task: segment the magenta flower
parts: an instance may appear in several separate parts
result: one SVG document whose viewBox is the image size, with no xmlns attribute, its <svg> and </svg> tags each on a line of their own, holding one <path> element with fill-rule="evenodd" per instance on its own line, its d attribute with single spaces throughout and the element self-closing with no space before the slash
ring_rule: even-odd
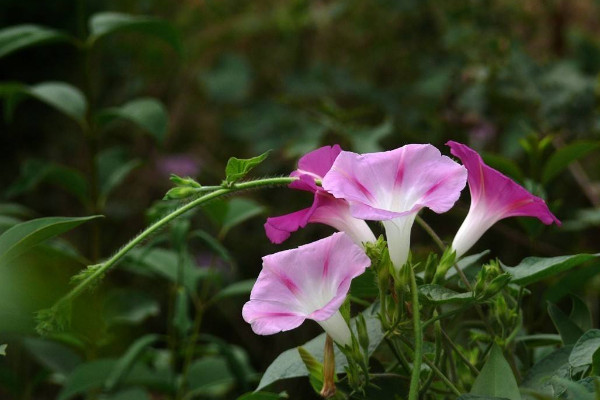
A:
<svg viewBox="0 0 600 400">
<path fill-rule="evenodd" d="M 471 195 L 471 203 L 469 211 L 466 217 L 453 240 L 452 247 L 456 252 L 457 257 L 464 255 L 489 228 L 498 221 L 507 217 L 520 216 L 528 216 L 535 217 L 547 225 L 553 222 L 560 225 L 560 221 L 551 213 L 543 199 L 533 195 L 505 175 L 485 164 L 477 152 L 465 145 L 452 141 L 446 143 L 451 149 L 451 153 L 462 161 L 468 172 L 468 182 Z"/>
<path fill-rule="evenodd" d="M 338 232 L 327 238 L 302 246 L 263 257 L 263 268 L 250 294 L 250 300 L 243 306 L 242 315 L 245 321 L 250 323 L 254 332 L 261 335 L 268 335 L 293 329 L 302 324 L 305 319 L 314 319 L 339 344 L 348 346 L 351 342 L 351 336 L 348 325 L 340 314 L 339 310 L 349 290 L 351 281 L 354 277 L 361 275 L 370 264 L 370 260 L 359 246 L 355 244 L 348 235 Z"/>
<path fill-rule="evenodd" d="M 347 200 L 350 205 L 350 211 L 353 217 L 370 220 L 382 220 L 385 228 L 391 259 L 396 268 L 400 268 L 407 260 L 409 252 L 411 227 L 419 210 L 426 207 L 437 213 L 445 212 L 454 205 L 466 183 L 467 173 L 464 167 L 445 156 L 441 155 L 438 149 L 429 144 L 410 144 L 392 151 L 360 155 L 349 152 L 341 152 L 322 182 L 323 188 L 338 198 Z"/>
<path fill-rule="evenodd" d="M 353 217 L 350 212 L 348 204 L 345 200 L 336 199 L 316 184 L 314 180 L 322 180 L 341 151 L 340 145 L 322 147 L 311 152 L 302 157 L 299 161 L 297 170 L 290 174 L 300 179 L 290 184 L 291 188 L 314 192 L 314 198 L 312 206 L 287 215 L 268 218 L 264 226 L 268 238 L 274 243 L 280 244 L 287 239 L 292 232 L 304 227 L 309 223 L 321 223 L 331 226 L 340 231 L 345 232 L 358 244 L 366 242 L 375 242 L 375 237 L 365 221 Z"/>
</svg>

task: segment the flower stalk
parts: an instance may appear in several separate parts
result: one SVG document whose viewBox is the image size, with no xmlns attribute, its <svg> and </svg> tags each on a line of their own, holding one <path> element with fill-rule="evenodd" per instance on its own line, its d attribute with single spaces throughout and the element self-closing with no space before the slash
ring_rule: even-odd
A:
<svg viewBox="0 0 600 400">
<path fill-rule="evenodd" d="M 193 209 L 210 201 L 236 192 L 255 189 L 278 186 L 286 186 L 298 179 L 294 177 L 273 177 L 237 183 L 228 187 L 222 186 L 218 189 L 197 198 L 181 206 L 152 224 L 136 236 L 107 260 L 84 271 L 78 284 L 54 304 L 50 310 L 44 310 L 38 314 L 38 330 L 41 334 L 46 333 L 48 327 L 52 327 L 52 321 L 43 321 L 47 318 L 56 318 L 60 312 L 59 310 L 83 293 L 87 288 L 93 286 L 108 270 L 116 265 L 124 256 L 154 233 L 178 217 Z"/>
</svg>

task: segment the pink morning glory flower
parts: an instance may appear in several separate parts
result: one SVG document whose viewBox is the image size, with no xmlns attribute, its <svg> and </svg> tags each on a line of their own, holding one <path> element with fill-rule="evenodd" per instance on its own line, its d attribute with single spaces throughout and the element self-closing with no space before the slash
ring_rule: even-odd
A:
<svg viewBox="0 0 600 400">
<path fill-rule="evenodd" d="M 374 235 L 364 220 L 355 218 L 351 215 L 348 204 L 345 200 L 337 199 L 332 196 L 315 183 L 315 180 L 322 180 L 341 151 L 340 145 L 322 147 L 304 155 L 299 161 L 297 170 L 290 174 L 300 179 L 288 185 L 292 188 L 313 192 L 314 198 L 312 206 L 286 215 L 268 218 L 264 226 L 268 238 L 274 243 L 280 244 L 287 239 L 292 232 L 304 227 L 309 223 L 319 223 L 329 225 L 340 231 L 346 232 L 357 244 L 376 241 Z"/>
<path fill-rule="evenodd" d="M 471 195 L 471 204 L 467 216 L 458 231 L 451 246 L 456 252 L 457 257 L 464 255 L 489 228 L 498 221 L 507 217 L 520 216 L 528 216 L 535 217 L 547 225 L 554 223 L 560 225 L 560 221 L 551 213 L 543 199 L 533 195 L 505 175 L 485 164 L 479 154 L 467 146 L 450 140 L 447 144 L 451 149 L 451 153 L 462 161 L 468 172 L 468 183 Z"/>
<path fill-rule="evenodd" d="M 392 262 L 396 268 L 400 268 L 408 259 L 411 227 L 419 210 L 426 207 L 437 213 L 446 212 L 454 205 L 466 183 L 467 175 L 466 169 L 446 156 L 442 156 L 437 148 L 429 144 L 410 144 L 391 151 L 360 155 L 355 153 L 342 151 L 322 181 L 323 188 L 338 198 L 348 200 L 351 214 L 357 218 L 383 221 Z"/>
<path fill-rule="evenodd" d="M 348 346 L 351 342 L 351 333 L 339 310 L 349 290 L 351 281 L 354 277 L 361 275 L 370 264 L 370 260 L 359 246 L 355 244 L 349 236 L 344 233 L 338 232 L 327 238 L 293 249 L 280 252 L 263 257 L 263 268 L 250 294 L 250 300 L 243 306 L 242 315 L 245 321 L 250 323 L 254 332 L 261 335 L 268 335 L 296 328 L 307 319 L 315 320 L 339 344 Z"/>
</svg>

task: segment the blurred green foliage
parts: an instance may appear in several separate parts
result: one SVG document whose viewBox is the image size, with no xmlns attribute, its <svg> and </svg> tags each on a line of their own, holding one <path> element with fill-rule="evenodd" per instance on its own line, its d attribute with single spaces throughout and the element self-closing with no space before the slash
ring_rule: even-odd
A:
<svg viewBox="0 0 600 400">
<path fill-rule="evenodd" d="M 269 162 L 256 167 L 255 174 L 289 174 L 297 157 L 323 144 L 339 143 L 346 149 L 361 152 L 379 151 L 412 142 L 430 142 L 439 146 L 449 139 L 460 140 L 483 152 L 485 161 L 550 201 L 551 208 L 564 222 L 564 229 L 545 229 L 538 221 L 522 220 L 499 223 L 478 245 L 514 266 L 527 255 L 549 256 L 597 252 L 600 223 L 600 115 L 598 107 L 600 62 L 599 3 L 591 0 L 465 1 L 262 0 L 247 2 L 228 0 L 64 0 L 48 2 L 5 0 L 0 6 L 0 97 L 3 109 L 0 125 L 0 232 L 38 216 L 103 214 L 108 218 L 88 223 L 62 239 L 54 237 L 18 256 L 0 275 L 0 343 L 8 343 L 7 356 L 0 359 L 0 397 L 23 399 L 73 398 L 80 393 L 108 390 L 102 399 L 149 399 L 146 387 L 160 396 L 183 398 L 181 381 L 192 398 L 233 398 L 255 388 L 260 375 L 278 354 L 315 336 L 316 325 L 270 338 L 255 337 L 240 316 L 241 305 L 260 266 L 260 257 L 279 248 L 267 243 L 259 216 L 278 215 L 309 203 L 310 197 L 281 190 L 211 203 L 206 209 L 185 217 L 132 253 L 120 269 L 105 278 L 106 282 L 74 305 L 71 331 L 40 340 L 34 333 L 34 312 L 49 306 L 70 288 L 69 278 L 85 266 L 109 256 L 144 226 L 173 208 L 173 203 L 159 201 L 170 186 L 169 175 L 191 176 L 207 186 L 221 183 L 229 156 L 245 158 L 273 149 Z M 594 321 L 598 322 L 599 262 L 590 261 L 566 274 L 535 281 L 536 289 L 552 302 L 570 304 L 568 293 L 576 293 L 590 306 Z M 523 299 L 527 332 L 553 332 L 553 326 L 536 297 Z M 444 240 L 451 238 L 466 212 L 468 200 L 463 199 L 456 209 L 433 224 Z M 593 326 L 580 327 L 554 305 L 550 314 L 559 331 L 573 327 L 572 344 L 585 346 L 576 340 Z M 530 364 L 551 356 L 554 369 L 569 363 L 568 355 L 547 345 L 534 351 Z M 321 237 L 324 227 L 314 226 L 293 235 L 290 246 Z M 297 397 L 310 398 L 304 380 L 280 386 Z M 573 397 L 582 388 L 566 385 L 564 393 Z M 242 398 L 281 398 L 275 394 L 258 394 Z M 414 243 L 426 234 L 415 229 Z"/>
</svg>

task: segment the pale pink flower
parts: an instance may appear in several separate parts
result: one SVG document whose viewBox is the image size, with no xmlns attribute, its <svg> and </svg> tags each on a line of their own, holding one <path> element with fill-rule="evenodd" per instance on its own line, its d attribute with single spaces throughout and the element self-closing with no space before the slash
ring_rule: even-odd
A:
<svg viewBox="0 0 600 400">
<path fill-rule="evenodd" d="M 327 238 L 302 246 L 263 257 L 263 268 L 251 292 L 250 301 L 244 305 L 242 313 L 244 320 L 250 323 L 254 332 L 261 335 L 268 335 L 297 328 L 306 319 L 316 320 L 338 344 L 347 345 L 351 344 L 351 335 L 348 326 L 338 310 L 345 299 L 350 287 L 351 279 L 362 274 L 370 264 L 370 260 L 359 246 L 355 244 L 347 234 L 338 232 Z"/>
<path fill-rule="evenodd" d="M 468 172 L 468 183 L 471 196 L 471 204 L 468 214 L 453 240 L 452 247 L 456 252 L 457 257 L 464 255 L 490 227 L 500 220 L 508 217 L 521 216 L 535 217 L 547 225 L 554 223 L 560 225 L 560 221 L 551 213 L 543 199 L 533 195 L 505 175 L 485 164 L 477 152 L 465 145 L 450 140 L 447 144 L 451 149 L 451 153 L 462 161 Z"/>
<path fill-rule="evenodd" d="M 360 155 L 352 152 L 341 152 L 322 182 L 323 188 L 338 198 L 349 202 L 351 214 L 357 218 L 383 221 L 392 262 L 396 268 L 400 268 L 408 259 L 411 227 L 419 210 L 426 207 L 437 213 L 446 212 L 454 205 L 466 183 L 466 169 L 446 156 L 442 156 L 437 148 L 429 144 L 410 144 L 391 151 Z"/>
<path fill-rule="evenodd" d="M 291 173 L 291 176 L 300 178 L 289 185 L 291 188 L 309 191 L 315 194 L 312 206 L 286 215 L 268 218 L 264 226 L 268 238 L 274 243 L 281 243 L 287 239 L 292 232 L 304 227 L 309 223 L 319 223 L 331 226 L 340 231 L 346 232 L 358 245 L 367 242 L 375 242 L 375 237 L 365 221 L 353 217 L 350 213 L 348 203 L 344 200 L 336 199 L 316 184 L 314 180 L 321 180 L 331 167 L 331 166 L 341 151 L 340 145 L 322 147 L 306 154 L 299 161 L 297 170 Z"/>
</svg>

